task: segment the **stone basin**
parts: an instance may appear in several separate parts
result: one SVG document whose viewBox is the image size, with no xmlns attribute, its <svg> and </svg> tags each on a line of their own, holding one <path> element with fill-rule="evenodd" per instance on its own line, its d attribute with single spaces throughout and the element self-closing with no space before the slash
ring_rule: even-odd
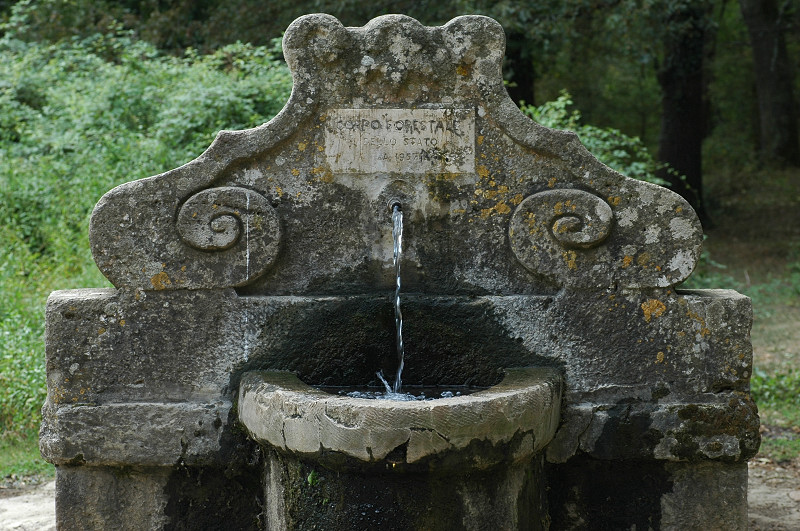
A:
<svg viewBox="0 0 800 531">
<path fill-rule="evenodd" d="M 503 462 L 510 463 L 524 460 L 539 452 L 553 437 L 559 422 L 562 386 L 560 374 L 549 368 L 506 369 L 504 379 L 497 385 L 468 395 L 422 401 L 399 401 L 359 398 L 330 394 L 305 384 L 292 373 L 255 371 L 245 374 L 240 385 L 239 418 L 255 441 L 295 455 L 332 462 L 365 463 L 385 462 L 394 468 L 424 463 L 426 468 L 470 465 L 481 470 Z"/>
</svg>

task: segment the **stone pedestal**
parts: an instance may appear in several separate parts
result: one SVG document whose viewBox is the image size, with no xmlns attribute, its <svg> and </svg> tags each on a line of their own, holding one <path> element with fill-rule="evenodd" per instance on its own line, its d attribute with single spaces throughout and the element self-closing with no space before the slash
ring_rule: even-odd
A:
<svg viewBox="0 0 800 531">
<path fill-rule="evenodd" d="M 287 372 L 257 372 L 245 374 L 240 385 L 239 418 L 267 455 L 265 466 L 265 500 L 267 511 L 267 529 L 303 529 L 315 526 L 345 530 L 378 526 L 399 529 L 545 529 L 548 516 L 543 472 L 543 449 L 550 441 L 558 425 L 561 400 L 561 378 L 557 371 L 545 369 L 512 369 L 498 385 L 470 395 L 424 401 L 397 402 L 331 395 L 307 386 Z"/>
<path fill-rule="evenodd" d="M 268 450 L 264 480 L 268 530 L 325 528 L 333 530 L 378 529 L 412 530 L 416 529 L 467 530 L 502 529 L 539 530 L 548 529 L 549 517 L 544 480 L 542 454 L 521 463 L 497 466 L 482 470 L 467 468 L 424 472 L 397 472 L 382 465 L 340 471 Z"/>
</svg>

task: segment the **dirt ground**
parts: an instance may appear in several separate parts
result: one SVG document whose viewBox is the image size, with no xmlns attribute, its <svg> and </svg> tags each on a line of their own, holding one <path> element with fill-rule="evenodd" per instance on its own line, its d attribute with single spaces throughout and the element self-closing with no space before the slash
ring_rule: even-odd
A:
<svg viewBox="0 0 800 531">
<path fill-rule="evenodd" d="M 22 486 L 8 486 L 8 481 L 4 482 L 5 488 L 0 487 L 0 531 L 52 531 L 56 530 L 55 521 L 55 502 L 54 498 L 55 482 L 51 480 L 40 484 L 29 484 Z"/>
<path fill-rule="evenodd" d="M 793 465 L 778 466 L 765 459 L 758 458 L 749 464 L 748 497 L 750 529 L 756 531 L 776 530 L 783 531 L 797 531 L 800 527 L 800 466 L 800 462 L 796 459 Z"/>
</svg>

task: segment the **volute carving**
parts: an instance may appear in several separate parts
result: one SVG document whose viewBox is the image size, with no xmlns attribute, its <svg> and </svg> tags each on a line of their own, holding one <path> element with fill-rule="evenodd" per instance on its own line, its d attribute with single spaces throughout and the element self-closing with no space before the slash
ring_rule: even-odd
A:
<svg viewBox="0 0 800 531">
<path fill-rule="evenodd" d="M 676 204 L 653 205 L 656 210 L 674 210 L 676 215 L 667 226 L 650 225 L 646 230 L 625 221 L 626 212 L 615 212 L 615 208 L 606 200 L 592 193 L 577 189 L 556 189 L 539 192 L 524 198 L 514 212 L 509 223 L 509 243 L 516 257 L 529 271 L 548 278 L 563 286 L 586 288 L 651 288 L 672 286 L 687 278 L 696 264 L 700 249 L 696 243 L 702 233 L 696 218 L 690 210 L 681 206 L 674 195 L 662 194 L 664 198 Z M 622 198 L 615 197 L 613 202 L 620 203 Z"/>
</svg>

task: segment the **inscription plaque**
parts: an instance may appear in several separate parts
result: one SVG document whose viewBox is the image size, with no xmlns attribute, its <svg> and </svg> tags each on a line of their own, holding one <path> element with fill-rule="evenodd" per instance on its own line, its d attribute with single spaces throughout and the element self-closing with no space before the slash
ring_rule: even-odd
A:
<svg viewBox="0 0 800 531">
<path fill-rule="evenodd" d="M 475 109 L 440 109 L 335 109 L 328 114 L 325 121 L 325 151 L 331 171 L 343 173 L 375 173 L 379 172 L 400 173 L 463 173 L 474 172 L 475 146 Z"/>
</svg>

